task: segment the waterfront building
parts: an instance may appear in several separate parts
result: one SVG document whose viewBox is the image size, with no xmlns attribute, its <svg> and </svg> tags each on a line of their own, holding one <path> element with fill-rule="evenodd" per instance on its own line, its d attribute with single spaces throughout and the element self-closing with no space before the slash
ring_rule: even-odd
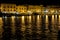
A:
<svg viewBox="0 0 60 40">
<path fill-rule="evenodd" d="M 49 5 L 45 7 L 42 5 L 19 5 L 13 4 L 1 3 L 0 6 L 0 12 L 7 13 L 21 13 L 19 14 L 23 13 L 27 14 L 25 13 L 30 14 L 34 12 L 41 14 L 39 13 L 44 14 L 46 13 L 47 15 L 47 13 L 49 14 L 58 13 L 59 12 L 60 14 L 60 7 L 58 6 L 49 6 Z"/>
<path fill-rule="evenodd" d="M 60 7 L 58 6 L 56 6 L 52 5 L 54 6 L 50 5 L 49 7 L 49 5 L 45 8 L 49 8 L 50 15 L 51 14 L 59 13 Z"/>
<path fill-rule="evenodd" d="M 42 10 L 43 6 L 37 5 L 29 5 L 28 8 L 29 11 L 34 12 L 42 12 Z"/>
<path fill-rule="evenodd" d="M 23 5 L 20 5 L 16 6 L 16 12 L 21 13 L 26 13 L 27 11 L 27 7 Z"/>
<path fill-rule="evenodd" d="M 6 4 L 0 4 L 1 6 L 1 12 L 8 13 L 15 13 L 16 11 L 16 4 L 8 4 L 4 3 Z"/>
</svg>

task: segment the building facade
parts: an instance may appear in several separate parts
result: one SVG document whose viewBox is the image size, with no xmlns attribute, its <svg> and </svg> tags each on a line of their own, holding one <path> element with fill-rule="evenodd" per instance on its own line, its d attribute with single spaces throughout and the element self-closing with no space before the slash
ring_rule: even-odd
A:
<svg viewBox="0 0 60 40">
<path fill-rule="evenodd" d="M 16 4 L 1 4 L 1 12 L 8 13 L 15 13 L 16 11 Z"/>
<path fill-rule="evenodd" d="M 34 12 L 41 12 L 42 7 L 37 5 L 29 5 L 28 8 L 29 11 Z"/>
<path fill-rule="evenodd" d="M 45 13 L 51 13 L 51 14 L 56 12 L 56 14 L 58 10 L 60 13 L 60 8 L 56 8 L 56 6 L 51 6 L 43 7 L 43 5 L 31 5 L 25 6 L 27 5 L 21 5 L 11 4 L 1 3 L 0 6 L 0 11 L 6 13 L 17 13 L 15 12 L 22 13 L 28 13 L 26 12 L 31 13 L 36 12 L 44 14 Z"/>
<path fill-rule="evenodd" d="M 26 13 L 27 11 L 27 7 L 23 5 L 18 5 L 20 6 L 16 6 L 16 12 L 21 13 Z"/>
<path fill-rule="evenodd" d="M 9 4 L 4 3 L 0 4 L 0 6 L 1 12 L 8 13 L 17 13 L 15 12 L 22 13 L 27 13 L 28 11 L 33 12 L 41 12 L 43 8 L 43 6 L 37 5 L 28 5 L 28 7 L 24 5 L 18 5 L 18 6 L 15 4 Z M 28 9 L 27 10 L 27 8 L 28 8 Z"/>
</svg>

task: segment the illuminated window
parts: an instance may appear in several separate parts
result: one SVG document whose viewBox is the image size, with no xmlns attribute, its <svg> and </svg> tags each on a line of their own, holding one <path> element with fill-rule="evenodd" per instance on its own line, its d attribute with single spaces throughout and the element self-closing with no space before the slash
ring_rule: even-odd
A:
<svg viewBox="0 0 60 40">
<path fill-rule="evenodd" d="M 15 6 L 14 7 L 15 9 Z"/>
</svg>

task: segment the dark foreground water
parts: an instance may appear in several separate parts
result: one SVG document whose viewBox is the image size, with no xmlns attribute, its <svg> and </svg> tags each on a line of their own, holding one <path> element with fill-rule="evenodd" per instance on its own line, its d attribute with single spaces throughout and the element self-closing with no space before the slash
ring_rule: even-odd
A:
<svg viewBox="0 0 60 40">
<path fill-rule="evenodd" d="M 60 39 L 58 38 L 60 34 L 60 15 L 36 15 L 34 16 L 21 16 L 17 17 L 19 16 L 5 17 L 7 16 L 0 17 L 0 40 L 56 40 Z"/>
</svg>

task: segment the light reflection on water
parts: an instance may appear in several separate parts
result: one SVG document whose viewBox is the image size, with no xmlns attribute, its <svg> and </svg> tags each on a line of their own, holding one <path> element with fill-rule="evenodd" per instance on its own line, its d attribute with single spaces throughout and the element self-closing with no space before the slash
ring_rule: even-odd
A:
<svg viewBox="0 0 60 40">
<path fill-rule="evenodd" d="M 52 19 L 50 20 L 52 20 L 52 24 L 54 24 L 55 21 L 54 16 L 55 15 L 52 15 Z"/>
<path fill-rule="evenodd" d="M 59 16 L 59 26 L 60 24 L 60 14 Z"/>
<path fill-rule="evenodd" d="M 46 15 L 46 21 L 44 22 L 48 23 L 48 15 Z"/>
<path fill-rule="evenodd" d="M 12 16 L 11 19 L 12 19 L 11 24 L 11 30 L 13 31 L 11 31 L 14 36 L 15 32 L 15 16 Z"/>
<path fill-rule="evenodd" d="M 1 40 L 3 31 L 3 27 L 2 29 L 3 23 L 1 16 L 0 18 L 0 40 Z"/>
<path fill-rule="evenodd" d="M 17 40 L 20 40 L 21 39 L 21 40 L 34 40 L 35 38 L 36 40 L 57 40 L 57 38 L 58 36 L 57 35 L 58 35 L 58 31 L 60 29 L 60 15 L 59 16 L 58 15 L 51 15 L 50 17 L 49 15 L 20 16 L 18 17 L 16 16 L 16 17 L 15 16 L 12 16 L 12 17 L 4 17 L 2 18 L 2 17 L 0 17 L 0 39 L 3 40 L 1 38 L 4 38 L 5 37 L 6 40 L 9 40 L 8 37 L 10 38 L 10 40 L 14 40 L 17 39 Z M 5 32 L 8 33 L 8 32 L 12 34 L 7 34 L 7 35 L 5 34 L 7 37 L 3 36 L 2 34 Z M 7 30 L 6 30 L 8 28 L 9 29 L 11 28 L 11 32 Z M 10 35 L 10 36 L 7 36 L 7 35 Z M 4 32 L 3 30 L 5 30 Z M 2 19 L 4 19 L 2 20 Z M 6 28 L 4 29 L 4 28 Z M 12 36 L 10 37 L 10 36 Z M 20 37 L 20 36 L 22 36 Z M 4 27 L 4 28 L 3 28 Z"/>
</svg>

